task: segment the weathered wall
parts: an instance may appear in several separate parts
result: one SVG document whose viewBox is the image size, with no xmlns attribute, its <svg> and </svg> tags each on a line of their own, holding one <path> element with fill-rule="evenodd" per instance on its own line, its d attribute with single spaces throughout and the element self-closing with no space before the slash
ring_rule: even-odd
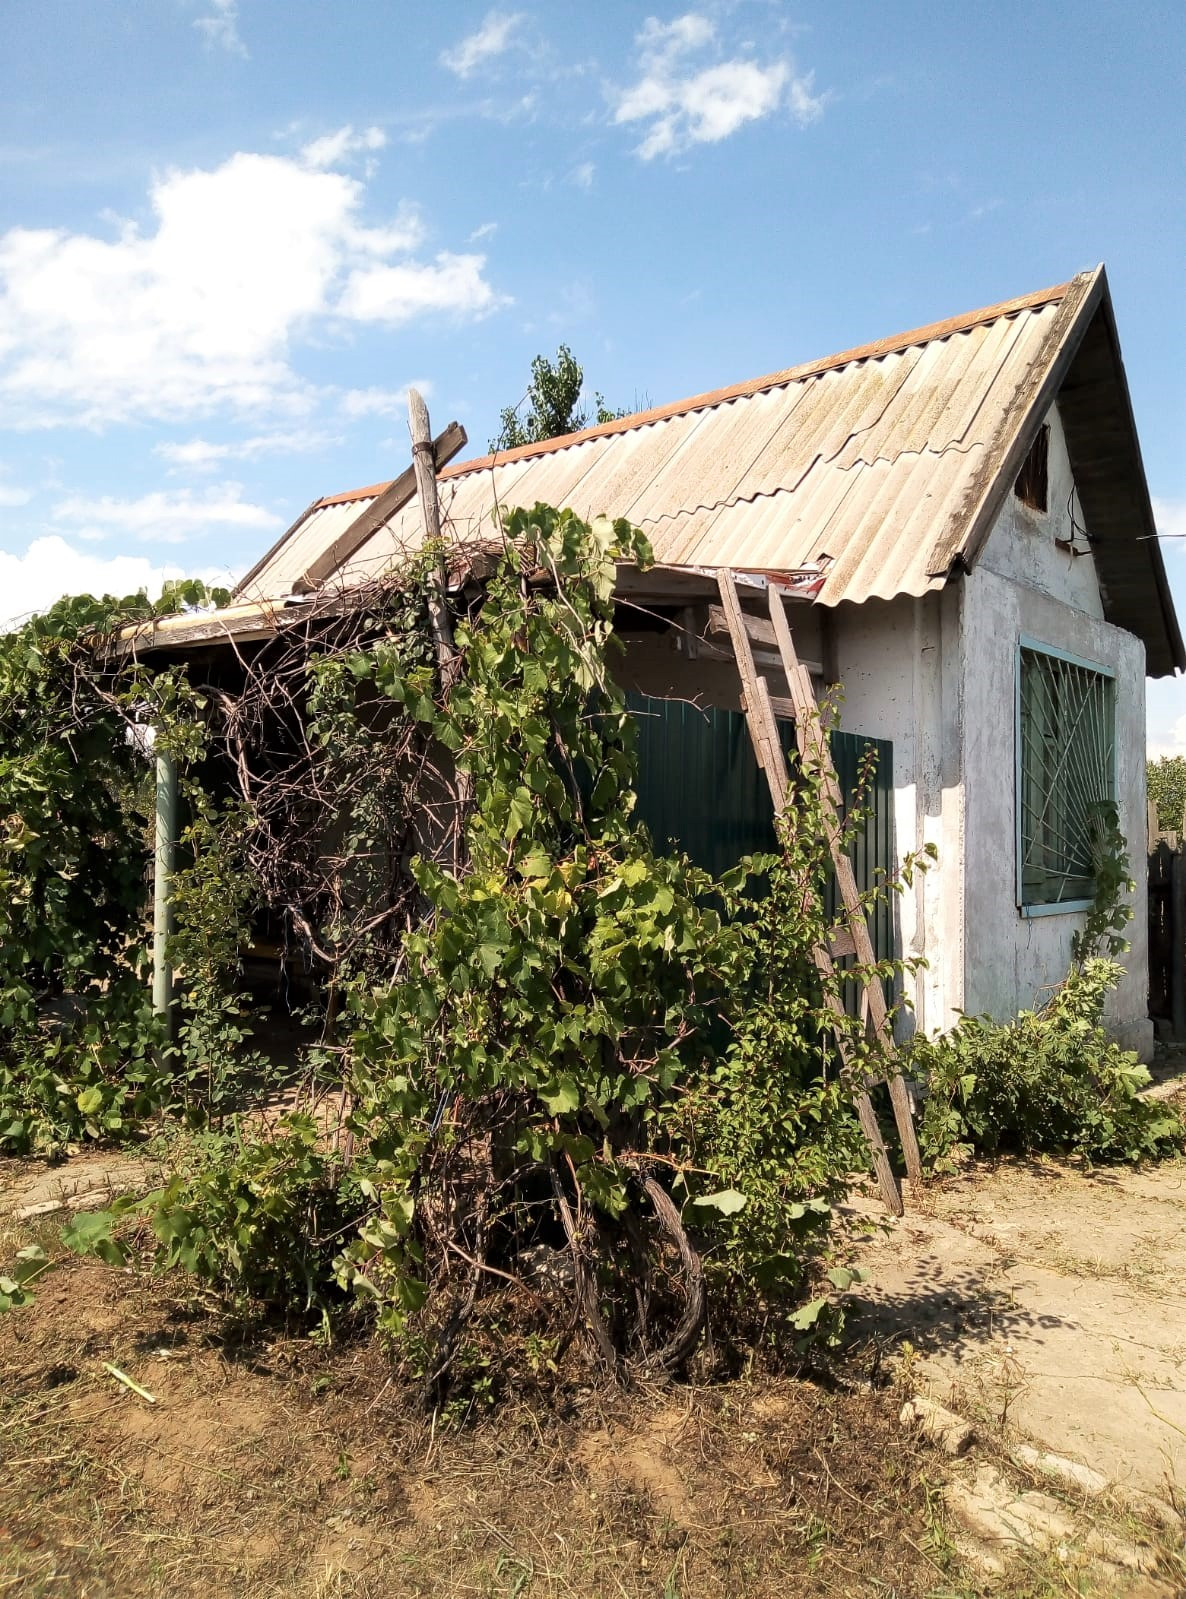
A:
<svg viewBox="0 0 1186 1599">
<path fill-rule="evenodd" d="M 1095 564 L 1082 535 L 1086 523 L 1074 487 L 1062 426 L 1055 405 L 1048 414 L 1048 511 L 1040 513 L 1009 494 L 977 564 L 977 570 L 987 569 L 1054 598 L 1089 617 L 1102 620 L 1104 614 Z M 1059 545 L 1058 540 L 1070 542 L 1074 536 L 1075 547 L 1085 553 L 1073 555 Z"/>
<path fill-rule="evenodd" d="M 621 634 L 627 653 L 614 664 L 614 674 L 623 687 L 658 698 L 678 698 L 734 710 L 739 709 L 739 682 L 737 669 L 732 660 L 722 662 L 701 658 L 691 660 L 677 645 L 677 631 L 632 633 L 623 630 Z M 822 657 L 821 620 L 818 610 L 799 602 L 787 606 L 793 638 L 801 661 L 820 663 Z M 788 691 L 780 672 L 766 671 L 772 694 L 785 697 Z"/>
<path fill-rule="evenodd" d="M 1144 645 L 1136 637 L 1036 590 L 1018 585 L 982 564 L 966 581 L 965 698 L 966 917 L 975 934 L 966 957 L 966 1007 L 1000 1016 L 1032 1004 L 1046 986 L 1060 979 L 1068 970 L 1073 933 L 1084 925 L 1084 913 L 1064 912 L 1023 918 L 1016 905 L 1016 729 L 1017 640 L 1023 635 L 1116 672 L 1117 785 L 1121 828 L 1130 844 L 1130 867 L 1139 882 L 1144 876 L 1145 786 Z M 1126 933 L 1132 947 L 1125 959 L 1127 975 L 1111 1002 L 1109 1020 L 1115 1032 L 1130 1047 L 1146 1052 L 1152 1044 L 1152 1027 L 1147 1017 L 1147 923 L 1141 900 Z"/>
<path fill-rule="evenodd" d="M 836 660 L 844 692 L 841 721 L 845 730 L 891 739 L 894 746 L 895 824 L 898 859 L 933 843 L 939 860 L 896 898 L 901 953 L 928 962 L 907 984 L 914 1015 L 903 1017 L 899 1031 L 935 1030 L 950 1026 L 963 1002 L 963 797 L 961 779 L 961 684 L 960 585 L 920 598 L 837 607 L 835 622 Z"/>
<path fill-rule="evenodd" d="M 1022 635 L 1113 671 L 1116 676 L 1116 769 L 1121 828 L 1129 841 L 1132 876 L 1143 881 L 1146 820 L 1145 777 L 1145 666 L 1143 642 L 1104 621 L 1093 556 L 1070 554 L 1054 541 L 1070 537 L 1072 480 L 1056 412 L 1050 413 L 1049 510 L 1046 516 L 1027 510 L 1011 495 L 972 574 L 965 580 L 963 661 L 965 718 L 965 916 L 971 935 L 965 953 L 965 1008 L 1002 1016 L 1029 1005 L 1068 970 L 1072 936 L 1084 923 L 1084 914 L 1067 911 L 1023 918 L 1016 904 L 1016 705 L 1019 639 Z M 1147 929 L 1143 898 L 1138 897 L 1137 913 L 1126 931 L 1132 947 L 1125 959 L 1127 975 L 1110 1004 L 1109 1024 L 1126 1045 L 1146 1053 L 1152 1045 L 1152 1027 L 1147 1017 Z M 1076 519 L 1084 522 L 1075 500 Z"/>
</svg>

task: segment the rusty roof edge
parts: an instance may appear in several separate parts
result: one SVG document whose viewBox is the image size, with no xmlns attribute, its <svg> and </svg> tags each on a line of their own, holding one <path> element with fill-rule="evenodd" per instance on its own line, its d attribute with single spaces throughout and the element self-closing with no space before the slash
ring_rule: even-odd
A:
<svg viewBox="0 0 1186 1599">
<path fill-rule="evenodd" d="M 712 390 L 568 434 L 449 465 L 438 475 L 442 479 L 459 477 L 559 451 L 593 439 L 612 436 L 779 387 L 861 361 L 876 358 L 947 337 L 999 319 L 1059 301 L 1071 290 L 1075 279 L 1028 294 L 925 325 L 750 380 Z M 382 483 L 325 497 L 313 503 L 315 508 L 373 497 L 390 487 L 390 483 Z"/>
<path fill-rule="evenodd" d="M 376 498 L 392 486 L 398 480 L 394 478 L 373 485 L 324 497 L 314 502 L 316 508 L 321 509 L 358 500 Z"/>
<path fill-rule="evenodd" d="M 1004 410 L 996 436 L 986 448 L 984 461 L 973 478 L 970 495 L 935 543 L 927 571 L 934 578 L 947 577 L 955 570 L 970 570 L 982 552 L 1004 500 L 1020 469 L 1035 426 L 1045 416 L 1055 398 L 1094 313 L 1107 291 L 1103 264 L 1070 280 L 1044 343 L 1043 357 L 1032 363 L 1011 405 Z"/>
</svg>

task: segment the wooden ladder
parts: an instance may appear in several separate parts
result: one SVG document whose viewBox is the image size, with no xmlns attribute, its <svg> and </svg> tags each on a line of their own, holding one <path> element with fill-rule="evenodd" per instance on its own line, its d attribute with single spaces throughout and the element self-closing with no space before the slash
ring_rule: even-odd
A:
<svg viewBox="0 0 1186 1599">
<path fill-rule="evenodd" d="M 851 1053 L 845 1013 L 833 980 L 835 959 L 854 954 L 861 969 L 856 979 L 862 984 L 862 1014 L 872 1026 L 884 1059 L 893 1062 L 896 1052 L 881 981 L 871 969 L 876 961 L 867 921 L 844 840 L 841 793 L 810 673 L 797 656 L 781 593 L 768 584 L 769 613 L 794 714 L 796 743 L 805 769 L 818 773 L 827 840 L 843 909 L 844 924 L 828 947 L 817 946 L 812 957 L 822 979 L 828 1008 L 837 1019 L 836 1038 L 842 1060 L 849 1066 Z M 758 762 L 766 776 L 777 815 L 783 815 L 790 793 L 790 780 L 768 682 L 757 668 L 733 573 L 722 569 L 716 577 L 742 684 L 742 703 Z M 855 1094 L 858 1116 L 871 1150 L 877 1180 L 886 1205 L 896 1216 L 903 1213 L 902 1195 L 865 1085 Z M 899 1070 L 892 1066 L 886 1078 L 908 1175 L 913 1183 L 922 1182 L 921 1162 L 907 1088 Z"/>
</svg>

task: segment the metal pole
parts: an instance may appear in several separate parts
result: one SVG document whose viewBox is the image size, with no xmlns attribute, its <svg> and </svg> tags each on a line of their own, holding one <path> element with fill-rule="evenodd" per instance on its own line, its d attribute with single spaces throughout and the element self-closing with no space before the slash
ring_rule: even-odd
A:
<svg viewBox="0 0 1186 1599">
<path fill-rule="evenodd" d="M 172 929 L 171 884 L 175 861 L 178 805 L 178 779 L 176 761 L 172 755 L 159 750 L 156 755 L 156 798 L 155 821 L 153 944 L 153 1008 L 156 1015 L 172 1020 L 173 976 L 167 955 L 167 945 Z"/>
</svg>

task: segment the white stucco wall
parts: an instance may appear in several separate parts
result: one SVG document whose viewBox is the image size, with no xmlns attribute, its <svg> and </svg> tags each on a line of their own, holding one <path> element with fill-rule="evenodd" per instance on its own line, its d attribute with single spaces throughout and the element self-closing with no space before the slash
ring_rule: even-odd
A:
<svg viewBox="0 0 1186 1599">
<path fill-rule="evenodd" d="M 1022 635 L 1114 671 L 1116 678 L 1116 770 L 1121 829 L 1129 842 L 1130 870 L 1138 881 L 1143 877 L 1145 821 L 1144 645 L 1132 635 L 1034 589 L 1023 587 L 981 564 L 965 582 L 965 901 L 967 925 L 976 931 L 966 951 L 966 1007 L 1000 1016 L 1030 1005 L 1069 969 L 1072 934 L 1084 925 L 1083 913 L 1065 912 L 1024 918 L 1016 906 L 1016 754 L 1015 701 L 1018 669 L 1017 642 Z M 1131 947 L 1125 959 L 1127 975 L 1109 1004 L 1109 1025 L 1127 1046 L 1146 1054 L 1152 1045 L 1152 1026 L 1147 1017 L 1147 922 L 1140 899 L 1126 933 Z"/>
<path fill-rule="evenodd" d="M 838 607 L 835 620 L 836 658 L 844 695 L 840 722 L 846 730 L 892 740 L 894 748 L 895 840 L 899 860 L 931 843 L 938 851 L 938 862 L 895 899 L 902 954 L 928 962 L 907 985 L 914 1011 L 903 1018 L 899 1031 L 935 1031 L 952 1025 L 963 1002 L 963 795 L 961 771 L 961 587 L 956 585 L 917 600 L 909 598 Z"/>
<path fill-rule="evenodd" d="M 1084 539 L 1084 519 L 1074 488 L 1057 407 L 1049 413 L 1048 512 L 1035 513 L 1010 494 L 977 564 L 964 584 L 965 824 L 965 913 L 968 926 L 976 930 L 964 953 L 966 1009 L 1001 1016 L 1030 1005 L 1068 970 L 1073 935 L 1084 923 L 1083 913 L 1061 912 L 1024 918 L 1016 905 L 1016 706 L 1019 640 L 1023 636 L 1114 672 L 1116 681 L 1116 774 L 1121 828 L 1129 842 L 1130 870 L 1139 883 L 1144 878 L 1145 798 L 1145 661 L 1142 641 L 1105 621 L 1095 561 Z M 1118 1038 L 1143 1054 L 1152 1050 L 1152 1026 L 1147 1017 L 1147 921 L 1140 895 L 1127 935 L 1126 976 L 1109 1004 L 1109 1024 Z M 1075 555 L 1057 542 L 1074 540 Z"/>
<path fill-rule="evenodd" d="M 1105 622 L 1094 558 L 1059 547 L 1080 527 L 1076 548 L 1088 550 L 1057 408 L 1049 413 L 1048 512 L 1039 514 L 1010 495 L 971 575 L 924 599 L 839 607 L 835 616 L 836 657 L 845 693 L 842 720 L 846 729 L 893 739 L 898 857 L 932 842 L 939 862 L 898 900 L 902 952 L 929 962 L 914 982 L 914 1022 L 928 1032 L 951 1026 L 960 1010 L 1006 1018 L 1031 1004 L 1069 969 L 1072 934 L 1084 925 L 1083 913 L 1063 912 L 1025 918 L 1018 909 L 1016 886 L 1016 705 L 1019 641 L 1023 636 L 1109 669 L 1116 675 L 1117 792 L 1133 877 L 1143 879 L 1145 819 L 1145 661 L 1141 640 Z M 1109 1005 L 1109 1025 L 1127 1046 L 1148 1054 L 1153 1032 L 1147 1017 L 1147 923 L 1138 894 L 1124 979 Z"/>
</svg>

